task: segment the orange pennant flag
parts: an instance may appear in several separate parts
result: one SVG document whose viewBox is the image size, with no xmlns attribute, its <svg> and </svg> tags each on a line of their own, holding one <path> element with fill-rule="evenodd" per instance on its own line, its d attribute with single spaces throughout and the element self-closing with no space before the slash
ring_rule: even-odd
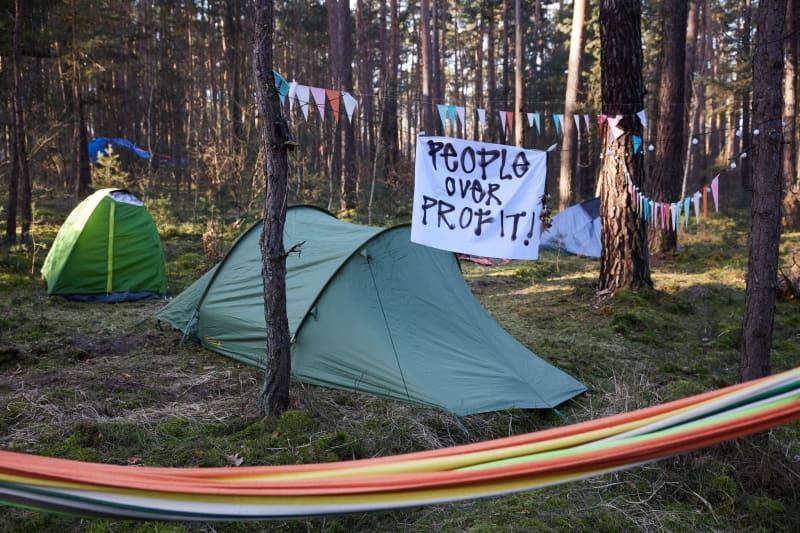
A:
<svg viewBox="0 0 800 533">
<path fill-rule="evenodd" d="M 325 91 L 336 121 L 338 122 L 339 119 L 341 95 L 340 91 L 335 90 L 331 89 L 326 89 Z"/>
<path fill-rule="evenodd" d="M 507 121 L 508 127 L 510 131 L 513 131 L 513 127 L 514 113 L 510 111 L 507 111 Z"/>
</svg>

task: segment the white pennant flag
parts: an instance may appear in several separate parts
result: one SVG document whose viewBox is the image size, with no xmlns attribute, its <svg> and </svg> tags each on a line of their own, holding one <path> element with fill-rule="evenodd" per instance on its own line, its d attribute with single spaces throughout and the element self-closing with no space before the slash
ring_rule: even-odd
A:
<svg viewBox="0 0 800 533">
<path fill-rule="evenodd" d="M 502 131 L 505 132 L 506 128 L 507 117 L 505 111 L 498 111 L 499 114 L 502 127 Z"/>
<path fill-rule="evenodd" d="M 479 109 L 481 108 L 477 109 L 478 115 L 479 125 L 481 129 L 485 129 L 486 127 L 486 110 L 484 109 Z"/>
<path fill-rule="evenodd" d="M 591 123 L 589 114 L 584 114 L 583 116 L 587 131 L 590 131 L 590 123 Z"/>
<path fill-rule="evenodd" d="M 465 111 L 465 107 L 463 106 L 456 106 L 456 111 L 463 128 L 464 127 L 466 129 Z"/>
<path fill-rule="evenodd" d="M 342 97 L 346 113 L 351 124 L 352 124 L 353 120 L 353 114 L 357 103 L 356 99 L 349 93 L 344 91 L 342 93 Z"/>
<path fill-rule="evenodd" d="M 326 102 L 325 97 L 325 88 L 309 87 L 310 91 L 313 97 L 320 115 L 322 121 L 324 121 L 325 107 Z"/>
<path fill-rule="evenodd" d="M 574 113 L 573 117 L 576 127 L 576 129 L 579 133 L 580 131 L 580 116 Z"/>
<path fill-rule="evenodd" d="M 310 88 L 307 86 L 298 84 L 296 87 L 296 94 L 298 102 L 305 119 L 308 120 L 309 111 L 310 93 Z"/>
<path fill-rule="evenodd" d="M 647 121 L 646 114 L 644 109 L 640 110 L 642 111 L 637 112 L 637 116 L 638 116 L 643 127 L 643 128 L 647 129 Z"/>
<path fill-rule="evenodd" d="M 533 127 L 534 123 L 534 113 L 529 113 L 531 112 L 527 113 L 527 116 L 529 127 Z"/>
<path fill-rule="evenodd" d="M 297 81 L 293 81 L 290 83 L 288 95 L 289 101 L 289 107 L 290 111 L 292 110 L 296 95 L 296 89 L 298 85 Z"/>
</svg>

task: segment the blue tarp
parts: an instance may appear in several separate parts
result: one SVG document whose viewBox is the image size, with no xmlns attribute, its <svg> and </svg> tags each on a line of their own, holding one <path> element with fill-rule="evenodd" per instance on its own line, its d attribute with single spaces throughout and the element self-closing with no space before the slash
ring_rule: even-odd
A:
<svg viewBox="0 0 800 533">
<path fill-rule="evenodd" d="M 90 158 L 93 163 L 97 163 L 98 154 L 108 155 L 106 151 L 109 145 L 125 149 L 132 152 L 137 156 L 144 159 L 149 159 L 151 156 L 150 152 L 140 148 L 132 142 L 123 138 L 118 138 L 98 137 L 91 140 L 88 144 L 88 153 Z"/>
<path fill-rule="evenodd" d="M 560 250 L 573 255 L 581 255 L 599 258 L 601 253 L 601 233 L 600 198 L 594 198 L 568 208 L 553 217 L 551 227 L 542 233 L 540 241 L 540 249 Z"/>
</svg>

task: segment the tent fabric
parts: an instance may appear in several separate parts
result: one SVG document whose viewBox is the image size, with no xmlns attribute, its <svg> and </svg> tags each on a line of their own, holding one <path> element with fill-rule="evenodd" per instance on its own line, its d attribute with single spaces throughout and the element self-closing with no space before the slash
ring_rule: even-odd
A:
<svg viewBox="0 0 800 533">
<path fill-rule="evenodd" d="M 586 390 L 583 384 L 536 356 L 502 329 L 479 304 L 464 281 L 454 254 L 410 242 L 410 225 L 384 229 L 346 223 L 315 207 L 299 206 L 288 209 L 284 236 L 287 249 L 299 245 L 299 252 L 287 256 L 287 312 L 292 340 L 292 375 L 296 381 L 362 392 L 443 409 L 460 416 L 509 408 L 552 408 Z M 222 262 L 157 313 L 157 317 L 198 340 L 205 347 L 242 362 L 263 368 L 266 344 L 259 240 L 262 226 L 258 223 L 239 239 Z"/>
<path fill-rule="evenodd" d="M 594 198 L 570 207 L 554 216 L 550 227 L 542 233 L 540 240 L 540 249 L 560 250 L 569 254 L 600 258 L 601 251 L 601 233 L 600 198 Z"/>
<path fill-rule="evenodd" d="M 87 149 L 90 160 L 96 164 L 100 154 L 107 155 L 107 150 L 109 145 L 125 149 L 143 159 L 150 159 L 150 152 L 139 147 L 129 140 L 122 138 L 97 137 L 89 141 Z"/>
<path fill-rule="evenodd" d="M 60 229 L 43 264 L 42 273 L 47 282 L 48 295 L 59 295 L 82 301 L 123 301 L 165 296 L 167 286 L 162 244 L 156 226 L 143 204 L 128 191 L 117 189 L 102 189 L 89 196 L 72 211 Z"/>
</svg>

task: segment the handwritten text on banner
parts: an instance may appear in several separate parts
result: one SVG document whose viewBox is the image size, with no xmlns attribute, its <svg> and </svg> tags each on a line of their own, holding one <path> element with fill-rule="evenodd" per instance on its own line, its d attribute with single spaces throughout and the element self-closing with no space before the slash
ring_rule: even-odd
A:
<svg viewBox="0 0 800 533">
<path fill-rule="evenodd" d="M 540 215 L 545 187 L 546 165 L 546 152 L 452 138 L 419 136 L 417 142 L 411 240 L 416 243 L 447 250 L 481 256 L 514 259 L 537 259 L 541 229 Z"/>
</svg>

